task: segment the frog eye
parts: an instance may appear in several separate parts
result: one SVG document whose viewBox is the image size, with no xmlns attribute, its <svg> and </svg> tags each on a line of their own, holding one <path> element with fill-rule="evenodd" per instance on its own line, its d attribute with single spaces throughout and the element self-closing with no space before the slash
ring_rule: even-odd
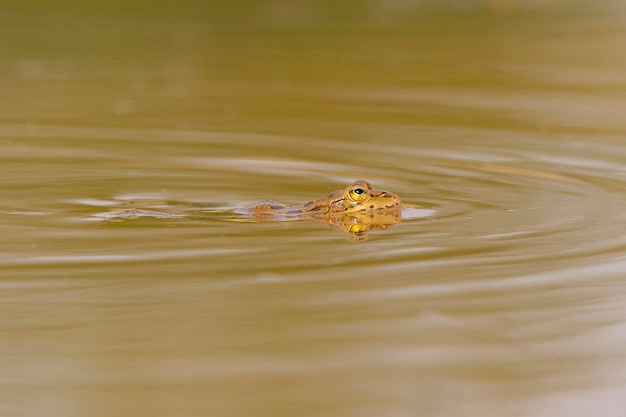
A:
<svg viewBox="0 0 626 417">
<path fill-rule="evenodd" d="M 350 199 L 353 201 L 358 202 L 362 202 L 368 199 L 369 198 L 369 194 L 367 190 L 359 186 L 353 187 L 355 188 L 350 189 L 348 194 Z"/>
</svg>

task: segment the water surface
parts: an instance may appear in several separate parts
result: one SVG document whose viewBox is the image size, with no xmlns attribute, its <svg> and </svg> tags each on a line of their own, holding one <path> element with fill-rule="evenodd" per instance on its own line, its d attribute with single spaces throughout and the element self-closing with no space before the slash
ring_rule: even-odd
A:
<svg viewBox="0 0 626 417">
<path fill-rule="evenodd" d="M 622 416 L 626 387 L 624 272 L 626 268 L 626 185 L 624 13 L 616 2 L 518 5 L 504 2 L 468 3 L 462 7 L 373 2 L 353 14 L 344 6 L 263 2 L 242 12 L 234 5 L 197 8 L 156 4 L 150 9 L 95 5 L 93 9 L 46 8 L 35 14 L 15 5 L 3 13 L 0 83 L 4 99 L 0 101 L 0 250 L 0 413 L 9 416 L 151 415 L 384 416 L 510 415 L 523 416 Z M 298 205 L 363 178 L 426 211 L 356 243 L 342 233 L 312 221 L 260 223 L 234 222 L 219 210 L 266 199 Z M 93 216 L 114 207 L 143 207 L 185 214 L 183 218 L 146 218 L 107 222 Z"/>
</svg>

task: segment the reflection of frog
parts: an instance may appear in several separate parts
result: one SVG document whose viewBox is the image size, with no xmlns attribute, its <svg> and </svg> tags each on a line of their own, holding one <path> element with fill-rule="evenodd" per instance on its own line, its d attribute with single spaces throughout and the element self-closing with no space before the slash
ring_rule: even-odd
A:
<svg viewBox="0 0 626 417">
<path fill-rule="evenodd" d="M 367 181 L 359 180 L 349 185 L 345 190 L 335 191 L 322 198 L 296 206 L 287 206 L 271 201 L 265 201 L 239 210 L 240 213 L 250 215 L 252 221 L 261 222 L 278 221 L 292 219 L 311 219 L 323 222 L 337 228 L 341 228 L 353 240 L 366 240 L 369 230 L 383 229 L 401 221 L 401 200 L 397 195 L 384 191 L 374 191 L 372 187 Z"/>
<path fill-rule="evenodd" d="M 371 185 L 366 181 L 358 180 L 349 185 L 346 189 L 333 192 L 319 199 L 295 206 L 284 205 L 273 201 L 265 201 L 235 210 L 236 213 L 242 214 L 248 217 L 245 221 L 254 222 L 270 222 L 305 219 L 310 219 L 322 222 L 346 232 L 351 240 L 366 240 L 370 230 L 384 229 L 401 221 L 402 211 L 401 199 L 396 195 L 385 191 L 374 191 Z M 144 217 L 167 218 L 178 218 L 186 216 L 164 212 L 132 208 L 125 209 L 114 209 L 106 213 L 101 213 L 95 216 L 106 218 L 131 218 Z"/>
</svg>

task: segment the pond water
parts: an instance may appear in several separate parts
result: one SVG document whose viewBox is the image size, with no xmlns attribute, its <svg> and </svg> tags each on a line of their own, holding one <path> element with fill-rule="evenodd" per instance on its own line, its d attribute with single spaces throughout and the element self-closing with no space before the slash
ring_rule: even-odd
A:
<svg viewBox="0 0 626 417">
<path fill-rule="evenodd" d="M 0 413 L 4 416 L 358 416 L 621 416 L 626 406 L 626 169 L 626 10 L 620 2 L 449 2 L 288 2 L 288 1 L 127 4 L 95 2 L 82 6 L 9 3 L 0 16 L 0 176 Z M 402 221 L 359 240 L 316 221 L 262 222 L 234 221 L 232 208 L 267 199 L 298 205 L 340 189 L 358 178 L 399 195 L 409 208 Z M 104 219 L 97 214 L 128 206 L 184 215 L 170 218 Z"/>
</svg>

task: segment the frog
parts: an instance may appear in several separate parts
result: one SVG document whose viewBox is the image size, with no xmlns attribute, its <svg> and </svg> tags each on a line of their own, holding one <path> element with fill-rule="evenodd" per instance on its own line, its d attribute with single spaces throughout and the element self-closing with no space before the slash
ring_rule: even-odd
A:
<svg viewBox="0 0 626 417">
<path fill-rule="evenodd" d="M 321 198 L 299 205 L 291 206 L 285 205 L 269 200 L 251 205 L 239 211 L 255 216 L 290 217 L 305 215 L 315 217 L 335 216 L 341 214 L 358 214 L 383 212 L 396 209 L 401 207 L 401 200 L 396 194 L 385 191 L 375 191 L 369 182 L 362 180 L 357 180 L 350 184 L 343 190 L 335 191 Z"/>
<path fill-rule="evenodd" d="M 342 190 L 337 190 L 317 199 L 297 205 L 285 205 L 272 200 L 267 200 L 237 208 L 232 211 L 236 214 L 245 216 L 226 219 L 231 221 L 252 222 L 272 222 L 309 219 L 327 224 L 334 228 L 344 231 L 350 240 L 368 240 L 370 230 L 384 229 L 400 222 L 402 217 L 402 203 L 399 196 L 391 192 L 375 190 L 369 182 L 364 180 L 356 180 Z M 109 219 L 126 219 L 143 217 L 162 218 L 182 218 L 187 216 L 158 211 L 141 209 L 133 208 L 114 209 L 108 212 L 97 214 L 98 217 Z"/>
<path fill-rule="evenodd" d="M 384 229 L 401 221 L 402 213 L 402 203 L 399 196 L 391 192 L 374 190 L 371 184 L 364 180 L 357 180 L 348 185 L 345 189 L 332 192 L 318 199 L 310 201 L 300 205 L 284 205 L 271 200 L 263 201 L 237 210 L 238 213 L 246 215 L 250 217 L 249 221 L 258 222 L 284 221 L 288 220 L 309 219 L 325 223 L 334 228 L 343 230 L 350 240 L 366 240 L 371 230 Z"/>
</svg>

